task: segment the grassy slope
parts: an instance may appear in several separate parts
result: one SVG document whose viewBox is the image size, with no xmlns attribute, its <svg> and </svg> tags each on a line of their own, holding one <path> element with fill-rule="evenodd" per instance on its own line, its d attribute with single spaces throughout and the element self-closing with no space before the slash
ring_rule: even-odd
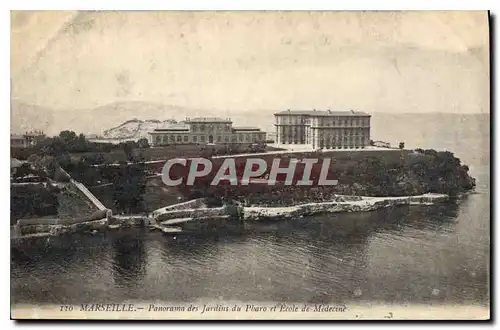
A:
<svg viewBox="0 0 500 330">
<path fill-rule="evenodd" d="M 75 187 L 71 184 L 65 184 L 64 188 L 62 188 L 60 193 L 58 197 L 59 202 L 58 215 L 59 218 L 71 218 L 80 217 L 84 216 L 89 215 L 98 210 L 98 208 L 81 192 Z"/>
</svg>

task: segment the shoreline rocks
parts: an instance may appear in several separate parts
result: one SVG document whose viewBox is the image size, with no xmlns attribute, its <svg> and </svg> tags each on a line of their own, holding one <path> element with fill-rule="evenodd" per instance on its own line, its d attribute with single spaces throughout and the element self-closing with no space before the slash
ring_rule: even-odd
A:
<svg viewBox="0 0 500 330">
<path fill-rule="evenodd" d="M 143 215 L 118 216 L 96 219 L 101 212 L 96 212 L 93 218 L 81 219 L 70 219 L 65 221 L 45 219 L 31 219 L 19 220 L 17 224 L 11 227 L 11 240 L 18 241 L 29 237 L 52 236 L 80 232 L 94 232 L 123 228 L 128 228 L 150 226 L 166 221 L 188 216 L 193 218 L 193 220 L 211 217 L 221 217 L 227 213 L 228 207 L 207 208 L 198 201 L 194 202 L 189 201 L 178 205 L 174 205 L 154 211 L 149 216 Z M 449 196 L 442 194 L 424 194 L 415 196 L 388 197 L 339 196 L 334 201 L 300 204 L 286 207 L 234 206 L 233 210 L 241 221 L 250 221 L 287 219 L 308 216 L 320 213 L 358 212 L 367 212 L 382 208 L 404 205 L 432 205 L 449 200 Z M 200 208 L 187 208 L 187 206 L 196 207 Z"/>
<path fill-rule="evenodd" d="M 272 219 L 284 217 L 289 218 L 300 216 L 307 216 L 322 213 L 357 212 L 367 212 L 382 208 L 404 205 L 432 205 L 449 200 L 449 196 L 444 194 L 422 194 L 424 195 L 396 197 L 361 197 L 361 199 L 342 202 L 337 201 L 329 202 L 310 203 L 284 207 L 260 207 L 258 206 L 244 207 L 244 220 Z"/>
</svg>

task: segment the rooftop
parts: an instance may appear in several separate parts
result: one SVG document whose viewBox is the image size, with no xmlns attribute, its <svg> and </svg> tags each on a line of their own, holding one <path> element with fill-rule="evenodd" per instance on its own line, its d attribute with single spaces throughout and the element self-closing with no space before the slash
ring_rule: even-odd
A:
<svg viewBox="0 0 500 330">
<path fill-rule="evenodd" d="M 244 126 L 234 127 L 233 125 L 233 130 L 244 131 L 260 131 L 260 128 L 256 127 Z"/>
<path fill-rule="evenodd" d="M 187 130 L 189 129 L 189 125 L 188 125 L 184 122 L 181 122 L 177 123 L 173 123 L 167 124 L 163 126 L 160 126 L 153 130 L 157 131 L 174 130 Z"/>
<path fill-rule="evenodd" d="M 21 166 L 26 162 L 22 161 L 21 161 L 15 158 L 11 158 L 11 168 L 16 168 Z"/>
<path fill-rule="evenodd" d="M 274 114 L 277 115 L 295 115 L 318 116 L 370 116 L 370 114 L 364 112 L 351 110 L 350 111 L 346 111 L 316 110 L 293 110 L 287 109 L 289 110 L 282 111 Z"/>
<path fill-rule="evenodd" d="M 154 131 L 149 133 L 161 132 L 165 132 L 180 131 L 189 131 L 189 129 L 187 128 L 156 128 L 158 129 L 154 129 Z"/>
<path fill-rule="evenodd" d="M 231 119 L 229 118 L 211 117 L 194 117 L 196 118 L 187 119 L 187 122 L 215 122 L 232 123 Z"/>
</svg>

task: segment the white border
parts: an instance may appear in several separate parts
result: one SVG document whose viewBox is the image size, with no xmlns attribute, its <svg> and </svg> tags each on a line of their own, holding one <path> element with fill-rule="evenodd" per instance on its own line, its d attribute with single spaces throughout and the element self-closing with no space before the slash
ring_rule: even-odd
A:
<svg viewBox="0 0 500 330">
<path fill-rule="evenodd" d="M 59 0 L 46 0 L 42 2 L 24 0 L 12 2 L 8 9 L 23 10 L 31 10 L 35 9 L 56 10 L 484 10 L 491 9 L 495 2 L 491 0 L 483 0 L 469 1 L 465 0 L 447 1 L 434 1 L 430 0 L 412 1 L 388 0 L 378 1 L 360 0 L 340 1 L 310 0 L 306 1 L 292 0 L 285 0 L 279 1 L 275 0 L 231 1 L 216 0 L 206 1 L 201 0 L 167 1 L 152 0 L 134 1 L 129 0 L 112 2 L 113 1 L 91 0 L 76 2 L 67 2 Z"/>
</svg>

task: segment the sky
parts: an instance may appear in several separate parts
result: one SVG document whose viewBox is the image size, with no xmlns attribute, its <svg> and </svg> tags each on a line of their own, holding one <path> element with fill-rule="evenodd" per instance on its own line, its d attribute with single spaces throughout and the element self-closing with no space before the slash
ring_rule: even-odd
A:
<svg viewBox="0 0 500 330">
<path fill-rule="evenodd" d="M 159 103 L 191 109 L 211 109 L 235 113 L 243 113 L 262 110 L 311 109 L 359 110 L 369 112 L 412 112 L 489 113 L 489 70 L 488 19 L 487 12 L 54 12 L 11 12 L 11 99 L 17 101 L 68 112 L 99 107 L 110 103 L 134 101 Z"/>
</svg>

